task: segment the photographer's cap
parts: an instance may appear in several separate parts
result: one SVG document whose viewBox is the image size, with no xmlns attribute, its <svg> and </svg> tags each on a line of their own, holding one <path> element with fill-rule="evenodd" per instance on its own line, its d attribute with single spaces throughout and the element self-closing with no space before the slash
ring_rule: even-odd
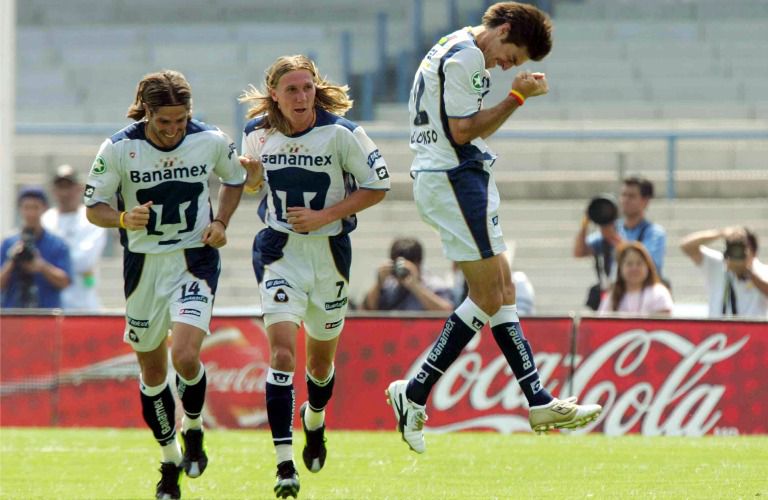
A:
<svg viewBox="0 0 768 500">
<path fill-rule="evenodd" d="M 67 164 L 63 164 L 57 167 L 56 173 L 53 179 L 53 184 L 58 184 L 61 182 L 67 182 L 71 183 L 76 184 L 78 183 L 77 172 L 71 165 Z"/>
<path fill-rule="evenodd" d="M 18 196 L 17 201 L 17 205 L 20 205 L 22 201 L 27 198 L 35 198 L 40 200 L 46 205 L 48 205 L 48 200 L 47 196 L 45 192 L 42 187 L 36 186 L 26 186 L 21 189 Z"/>
</svg>

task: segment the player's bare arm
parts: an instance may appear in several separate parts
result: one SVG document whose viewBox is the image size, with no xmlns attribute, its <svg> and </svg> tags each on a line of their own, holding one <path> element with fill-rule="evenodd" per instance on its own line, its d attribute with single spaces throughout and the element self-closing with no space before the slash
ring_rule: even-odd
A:
<svg viewBox="0 0 768 500">
<path fill-rule="evenodd" d="M 382 190 L 372 190 L 363 188 L 356 191 L 338 203 L 334 205 L 321 210 L 313 210 L 307 207 L 287 207 L 287 220 L 292 226 L 293 230 L 300 232 L 307 232 L 316 230 L 325 225 L 337 220 L 359 212 L 382 201 L 386 195 L 386 191 Z"/>
<path fill-rule="evenodd" d="M 238 205 L 243 191 L 243 186 L 231 186 L 222 184 L 219 190 L 218 203 L 218 208 L 215 217 L 205 229 L 202 238 L 202 242 L 215 248 L 223 247 L 227 242 L 226 230 L 229 225 L 230 220 Z"/>
<path fill-rule="evenodd" d="M 86 209 L 86 216 L 91 223 L 98 226 L 108 228 L 123 228 L 129 230 L 140 230 L 146 227 L 149 221 L 150 211 L 153 201 L 135 206 L 127 211 L 121 212 L 104 203 L 99 203 Z"/>
<path fill-rule="evenodd" d="M 493 134 L 512 114 L 520 106 L 513 95 L 509 95 L 494 107 L 482 110 L 470 117 L 464 118 L 449 118 L 449 128 L 454 141 L 459 144 L 465 144 L 479 137 L 486 138 Z M 548 93 L 548 84 L 545 74 L 539 73 L 520 72 L 515 78 L 511 88 L 522 94 L 525 99 Z"/>
</svg>

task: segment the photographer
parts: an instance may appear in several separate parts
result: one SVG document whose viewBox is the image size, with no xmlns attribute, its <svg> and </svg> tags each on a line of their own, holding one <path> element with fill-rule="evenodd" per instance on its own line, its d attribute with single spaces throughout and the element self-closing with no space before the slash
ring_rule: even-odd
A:
<svg viewBox="0 0 768 500">
<path fill-rule="evenodd" d="M 745 227 L 733 227 L 695 232 L 685 237 L 681 243 L 681 249 L 703 272 L 708 295 L 709 318 L 731 316 L 767 318 L 768 314 L 768 267 L 757 259 L 758 240 L 756 236 Z M 723 238 L 725 245 L 723 253 L 703 245 Z"/>
<path fill-rule="evenodd" d="M 425 275 L 422 271 L 423 247 L 415 238 L 398 238 L 393 243 L 390 250 L 390 260 L 381 265 L 377 271 L 377 281 L 366 295 L 361 308 L 368 310 L 400 310 L 421 311 L 425 310 L 450 312 L 454 309 L 451 300 L 451 290 L 447 287 L 440 285 L 437 280 Z"/>
<path fill-rule="evenodd" d="M 666 233 L 662 226 L 647 220 L 645 214 L 654 192 L 653 184 L 645 178 L 633 176 L 626 178 L 623 182 L 619 204 L 614 201 L 611 195 L 599 196 L 591 200 L 574 242 L 573 256 L 579 258 L 591 256 L 595 259 L 595 266 L 598 282 L 589 291 L 586 305 L 595 311 L 598 307 L 602 296 L 609 287 L 616 274 L 613 264 L 615 260 L 615 248 L 624 241 L 639 241 L 645 246 L 653 260 L 659 276 L 663 276 L 663 265 L 666 243 Z M 599 226 L 599 230 L 587 235 L 591 222 Z M 619 207 L 622 215 L 619 219 Z"/>
<path fill-rule="evenodd" d="M 69 285 L 71 280 L 71 265 L 69 251 L 65 241 L 44 230 L 41 224 L 41 216 L 48 206 L 46 195 L 42 189 L 34 187 L 22 189 L 18 198 L 18 207 L 23 226 L 21 233 L 5 239 L 0 246 L 0 290 L 2 290 L 2 308 L 61 308 L 61 290 Z"/>
</svg>

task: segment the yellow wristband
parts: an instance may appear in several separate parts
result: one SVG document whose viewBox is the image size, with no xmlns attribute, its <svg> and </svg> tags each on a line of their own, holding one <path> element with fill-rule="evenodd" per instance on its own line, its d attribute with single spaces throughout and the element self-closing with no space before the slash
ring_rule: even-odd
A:
<svg viewBox="0 0 768 500">
<path fill-rule="evenodd" d="M 513 89 L 509 91 L 509 95 L 513 96 L 517 102 L 518 106 L 522 106 L 524 103 L 526 99 L 524 95 L 518 91 L 514 89 Z"/>
<path fill-rule="evenodd" d="M 119 227 L 123 229 L 127 229 L 125 223 L 125 217 L 127 212 L 124 211 L 120 213 L 119 220 Z"/>
<path fill-rule="evenodd" d="M 260 183 L 253 187 L 251 187 L 246 184 L 244 187 L 244 192 L 248 194 L 253 194 L 258 193 L 262 188 L 264 183 L 263 179 Z"/>
</svg>

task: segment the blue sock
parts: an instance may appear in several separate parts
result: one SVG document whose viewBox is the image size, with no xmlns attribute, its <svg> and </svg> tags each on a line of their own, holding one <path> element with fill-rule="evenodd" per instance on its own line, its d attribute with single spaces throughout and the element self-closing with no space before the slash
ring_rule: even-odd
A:
<svg viewBox="0 0 768 500">
<path fill-rule="evenodd" d="M 462 303 L 447 320 L 440 335 L 428 354 L 420 370 L 414 378 L 410 379 L 406 391 L 406 397 L 413 402 L 420 405 L 424 405 L 432 388 L 446 370 L 458 357 L 463 349 L 476 333 L 488 322 L 489 316 L 468 298 Z"/>
<path fill-rule="evenodd" d="M 188 381 L 176 374 L 176 382 L 177 392 L 181 401 L 186 416 L 191 419 L 196 419 L 201 416 L 202 410 L 204 404 L 207 384 L 206 372 L 203 364 L 201 362 L 198 374 L 192 380 Z"/>
<path fill-rule="evenodd" d="M 549 403 L 553 398 L 541 384 L 529 342 L 524 336 L 515 305 L 504 305 L 490 320 L 491 327 L 494 338 L 515 375 L 528 402 L 529 406 L 539 406 Z"/>
<path fill-rule="evenodd" d="M 293 418 L 295 407 L 295 394 L 293 384 L 293 373 L 280 371 L 270 368 L 267 375 L 266 388 L 266 402 L 268 419 L 272 434 L 274 445 L 292 445 L 292 436 Z"/>
<path fill-rule="evenodd" d="M 175 402 L 169 385 L 165 381 L 158 386 L 153 387 L 147 386 L 142 381 L 140 384 L 140 392 L 143 418 L 152 431 L 155 438 L 161 446 L 169 445 L 175 441 Z"/>
<path fill-rule="evenodd" d="M 306 377 L 308 396 L 308 401 L 310 409 L 315 412 L 321 412 L 326 406 L 331 398 L 335 380 L 335 369 L 332 365 L 331 372 L 325 380 L 320 381 L 313 378 L 307 370 Z"/>
</svg>

